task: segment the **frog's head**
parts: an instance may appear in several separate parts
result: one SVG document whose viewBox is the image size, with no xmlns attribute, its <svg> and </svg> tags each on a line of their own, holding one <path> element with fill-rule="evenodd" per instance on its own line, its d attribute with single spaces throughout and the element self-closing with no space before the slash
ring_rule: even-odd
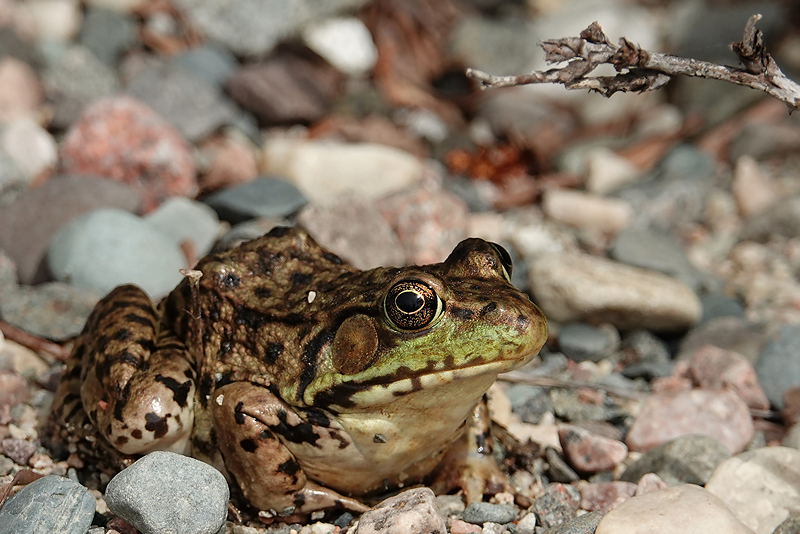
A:
<svg viewBox="0 0 800 534">
<path fill-rule="evenodd" d="M 547 323 L 540 309 L 510 283 L 511 260 L 506 250 L 496 244 L 473 238 L 461 242 L 443 263 L 402 269 L 378 269 L 361 273 L 364 287 L 378 287 L 379 291 L 365 291 L 365 300 L 355 305 L 344 306 L 338 313 L 315 374 L 301 394 L 305 404 L 345 411 L 386 404 L 411 393 L 461 381 L 467 388 L 478 383 L 483 392 L 458 392 L 466 397 L 479 397 L 498 374 L 522 366 L 534 357 L 547 339 Z M 467 379 L 481 377 L 478 381 Z"/>
</svg>

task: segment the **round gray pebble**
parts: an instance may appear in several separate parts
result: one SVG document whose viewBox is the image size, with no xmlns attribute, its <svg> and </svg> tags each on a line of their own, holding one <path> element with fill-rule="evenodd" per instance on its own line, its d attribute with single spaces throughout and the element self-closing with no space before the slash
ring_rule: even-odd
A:
<svg viewBox="0 0 800 534">
<path fill-rule="evenodd" d="M 147 455 L 114 477 L 107 486 L 105 499 L 110 511 L 137 528 L 143 534 L 216 534 L 226 521 L 229 490 L 225 477 L 214 468 L 196 459 L 165 451 L 157 451 Z"/>
<path fill-rule="evenodd" d="M 194 247 L 194 253 L 197 258 L 202 257 L 210 251 L 220 231 L 220 223 L 215 211 L 206 204 L 183 197 L 173 197 L 164 202 L 154 211 L 149 214 L 143 219 L 158 231 L 171 238 L 176 245 L 180 246 L 183 241 L 189 240 Z"/>
<path fill-rule="evenodd" d="M 466 522 L 474 524 L 482 524 L 489 522 L 503 524 L 516 520 L 516 512 L 513 506 L 506 504 L 495 504 L 484 502 L 476 502 L 468 505 L 461 518 Z"/>
<path fill-rule="evenodd" d="M 558 339 L 560 349 L 566 356 L 575 361 L 598 361 L 609 355 L 619 344 L 619 334 L 612 326 L 598 327 L 582 323 L 573 323 L 565 326 L 560 330 Z"/>
<path fill-rule="evenodd" d="M 167 236 L 156 230 L 142 219 L 124 211 L 109 209 L 101 209 L 79 217 L 62 229 L 52 238 L 47 255 L 48 266 L 55 277 L 77 287 L 93 287 L 106 292 L 121 284 L 132 283 L 138 285 L 152 297 L 164 296 L 183 278 L 179 270 L 186 267 L 186 260 L 176 244 Z"/>
<path fill-rule="evenodd" d="M 0 510 L 0 534 L 83 534 L 89 529 L 95 514 L 95 500 L 86 488 L 66 478 L 52 475 L 38 479 L 24 487 L 7 501 Z"/>
<path fill-rule="evenodd" d="M 800 334 L 800 325 L 786 325 L 779 329 L 778 338 L 770 342 L 765 346 L 756 363 L 755 368 L 759 381 L 772 405 L 778 408 L 783 408 L 783 395 L 786 390 L 800 383 Z"/>
</svg>

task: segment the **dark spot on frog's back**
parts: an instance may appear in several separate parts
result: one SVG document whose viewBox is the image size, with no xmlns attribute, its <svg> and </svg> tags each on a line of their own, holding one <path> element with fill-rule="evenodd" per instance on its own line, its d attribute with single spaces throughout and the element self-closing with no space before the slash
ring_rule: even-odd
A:
<svg viewBox="0 0 800 534">
<path fill-rule="evenodd" d="M 154 326 L 152 318 L 139 315 L 135 313 L 131 312 L 125 316 L 125 320 L 145 326 L 151 327 Z"/>
<path fill-rule="evenodd" d="M 327 260 L 337 265 L 341 265 L 343 262 L 341 258 L 335 254 L 334 254 L 330 252 L 323 252 L 323 257 Z"/>
<path fill-rule="evenodd" d="M 264 314 L 255 310 L 240 305 L 235 307 L 234 312 L 234 322 L 239 325 L 245 326 L 253 330 L 258 330 L 266 323 L 267 319 Z"/>
<path fill-rule="evenodd" d="M 241 278 L 234 273 L 227 272 L 219 278 L 219 286 L 226 288 L 235 288 L 239 286 L 241 282 Z"/>
<path fill-rule="evenodd" d="M 274 365 L 277 361 L 284 349 L 284 344 L 276 342 L 270 342 L 266 347 L 264 353 L 264 358 L 266 363 L 270 365 Z"/>
<path fill-rule="evenodd" d="M 488 313 L 490 313 L 496 310 L 498 305 L 494 302 L 490 302 L 490 303 L 484 306 L 480 311 L 480 315 L 482 316 Z"/>
<path fill-rule="evenodd" d="M 142 431 L 139 429 L 135 429 L 131 431 L 131 436 L 135 439 L 139 440 L 142 439 L 143 435 Z"/>
<path fill-rule="evenodd" d="M 247 438 L 240 441 L 241 448 L 247 452 L 251 453 L 255 452 L 258 446 L 257 442 L 255 440 Z"/>
<path fill-rule="evenodd" d="M 279 238 L 284 236 L 289 233 L 292 229 L 292 227 L 282 226 L 276 226 L 269 231 L 266 236 L 270 237 Z"/>
<path fill-rule="evenodd" d="M 290 278 L 293 285 L 298 285 L 305 286 L 311 283 L 312 277 L 310 274 L 304 273 L 298 271 L 292 273 Z"/>
<path fill-rule="evenodd" d="M 168 431 L 168 425 L 167 420 L 169 415 L 160 418 L 156 412 L 150 412 L 145 415 L 146 424 L 145 425 L 145 429 L 154 433 L 154 438 L 160 438 L 166 435 Z"/>
<path fill-rule="evenodd" d="M 131 336 L 131 331 L 128 329 L 123 327 L 116 331 L 114 335 L 113 334 L 113 339 L 117 341 L 124 341 L 128 340 Z"/>
<path fill-rule="evenodd" d="M 467 320 L 471 319 L 474 315 L 474 311 L 469 309 L 455 306 L 451 306 L 450 310 L 450 314 L 455 318 L 463 320 Z"/>
<path fill-rule="evenodd" d="M 272 291 L 267 287 L 257 287 L 252 290 L 255 296 L 260 299 L 267 299 L 271 297 Z"/>
<path fill-rule="evenodd" d="M 516 323 L 518 328 L 520 329 L 524 329 L 528 326 L 530 321 L 529 318 L 524 315 L 521 314 L 517 316 Z"/>
</svg>

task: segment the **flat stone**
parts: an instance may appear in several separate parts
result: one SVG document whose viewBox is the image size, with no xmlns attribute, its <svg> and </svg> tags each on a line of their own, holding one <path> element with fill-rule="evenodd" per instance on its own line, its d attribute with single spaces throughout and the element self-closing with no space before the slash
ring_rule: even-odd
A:
<svg viewBox="0 0 800 534">
<path fill-rule="evenodd" d="M 734 177 L 731 189 L 742 216 L 746 218 L 765 211 L 779 200 L 780 195 L 775 183 L 761 169 L 757 161 L 749 155 L 745 155 L 738 158 L 734 170 Z"/>
<path fill-rule="evenodd" d="M 584 473 L 593 473 L 612 470 L 627 457 L 628 449 L 622 442 L 596 434 L 575 425 L 561 424 L 558 428 L 559 439 L 567 461 L 577 470 Z"/>
<path fill-rule="evenodd" d="M 718 440 L 732 454 L 739 452 L 749 443 L 755 433 L 749 409 L 745 403 L 733 393 L 725 390 L 706 390 L 696 389 L 688 391 L 669 391 L 652 393 L 644 402 L 626 438 L 626 443 L 631 450 L 644 452 L 678 437 L 691 434 L 703 434 Z"/>
<path fill-rule="evenodd" d="M 342 72 L 352 76 L 362 76 L 370 72 L 378 59 L 378 52 L 372 37 L 364 22 L 355 17 L 338 17 L 324 20 L 305 28 L 302 34 L 303 41 L 313 50 Z"/>
<path fill-rule="evenodd" d="M 196 459 L 165 451 L 156 451 L 145 456 L 115 476 L 108 484 L 105 495 L 105 501 L 112 512 L 134 526 L 143 534 L 157 534 L 167 532 L 178 534 L 216 534 L 226 522 L 229 496 L 229 490 L 227 482 L 221 473 L 209 465 Z"/>
<path fill-rule="evenodd" d="M 730 452 L 718 441 L 708 436 L 697 434 L 682 436 L 662 444 L 646 452 L 637 460 L 630 464 L 620 477 L 621 481 L 638 482 L 648 473 L 653 473 L 665 482 L 673 485 L 683 483 L 705 485 L 718 465 L 732 456 Z"/>
<path fill-rule="evenodd" d="M 445 190 L 422 186 L 417 186 L 391 194 L 379 200 L 377 206 L 383 216 L 389 223 L 402 244 L 408 264 L 422 265 L 444 261 L 456 245 L 468 236 L 466 232 L 468 208 L 460 198 Z"/>
<path fill-rule="evenodd" d="M 4 292 L 0 304 L 0 316 L 11 325 L 37 336 L 57 341 L 65 341 L 78 335 L 82 330 L 87 318 L 102 295 L 99 291 L 88 288 L 79 288 L 59 282 L 53 282 L 32 286 L 21 286 L 15 290 Z"/>
<path fill-rule="evenodd" d="M 766 340 L 764 335 L 757 326 L 750 323 L 743 317 L 733 316 L 723 316 L 708 321 L 692 329 L 681 341 L 676 360 L 687 360 L 693 356 L 695 352 L 705 345 L 711 345 L 743 355 L 751 362 L 755 362 L 761 352 Z"/>
<path fill-rule="evenodd" d="M 743 523 L 750 527 L 758 534 L 771 534 L 787 517 L 800 515 L 800 450 L 783 447 L 767 447 L 746 452 L 729 459 L 719 465 L 706 485 L 707 490 L 721 499 Z"/>
<path fill-rule="evenodd" d="M 265 176 L 249 182 L 222 190 L 205 198 L 204 202 L 213 208 L 221 218 L 235 224 L 259 217 L 272 218 L 285 217 L 296 212 L 306 204 L 307 200 L 294 184 L 277 177 Z"/>
<path fill-rule="evenodd" d="M 740 301 L 722 294 L 714 293 L 707 293 L 700 296 L 703 312 L 700 322 L 701 325 L 719 317 L 739 317 L 743 318 L 745 314 L 744 307 Z"/>
<path fill-rule="evenodd" d="M 800 517 L 789 517 L 778 526 L 773 532 L 773 534 L 800 534 Z"/>
<path fill-rule="evenodd" d="M 700 319 L 701 309 L 699 299 L 691 289 L 683 283 L 660 273 L 636 268 L 603 258 L 584 254 L 549 254 L 533 260 L 529 274 L 531 286 L 535 300 L 549 318 L 562 322 L 586 321 L 592 323 L 608 322 L 620 329 L 644 328 L 655 331 L 674 331 L 686 329 L 696 323 Z"/>
<path fill-rule="evenodd" d="M 311 202 L 323 202 L 340 193 L 350 190 L 370 199 L 375 199 L 417 183 L 423 178 L 424 166 L 419 159 L 398 149 L 366 143 L 347 144 L 334 142 L 303 141 L 286 139 L 273 139 L 266 142 L 264 149 L 263 171 L 283 176 L 293 182 Z"/>
<path fill-rule="evenodd" d="M 186 259 L 172 239 L 158 231 L 136 216 L 118 210 L 102 209 L 83 215 L 66 226 L 54 236 L 47 254 L 48 265 L 56 278 L 78 287 L 94 288 L 106 294 L 116 286 L 128 283 L 136 284 L 154 298 L 164 296 L 182 280 L 182 274 L 178 271 L 187 267 Z"/>
<path fill-rule="evenodd" d="M 57 533 L 62 534 L 84 534 L 89 528 L 95 515 L 95 500 L 86 488 L 67 478 L 51 475 L 39 479 L 25 486 L 5 502 L 0 512 L 0 534 L 18 534 L 22 533 L 39 534 Z"/>
<path fill-rule="evenodd" d="M 517 515 L 513 505 L 507 504 L 494 504 L 486 502 L 475 502 L 468 505 L 462 515 L 462 519 L 467 522 L 481 525 L 488 522 L 502 524 L 509 523 L 515 520 Z"/>
<path fill-rule="evenodd" d="M 148 106 L 129 96 L 117 96 L 96 101 L 83 114 L 80 119 L 68 132 L 62 144 L 61 161 L 63 172 L 68 173 L 104 176 L 116 181 L 127 183 L 142 192 L 144 211 L 150 211 L 169 196 L 182 196 L 193 197 L 197 191 L 194 163 L 188 144 L 178 131 Z"/>
<path fill-rule="evenodd" d="M 544 493 L 535 499 L 529 510 L 535 513 L 539 524 L 543 528 L 547 529 L 568 523 L 576 517 L 580 502 L 580 495 L 576 489 L 571 486 L 560 483 L 551 483 L 545 487 Z"/>
<path fill-rule="evenodd" d="M 700 487 L 686 484 L 631 498 L 604 516 L 597 526 L 595 534 L 636 534 L 644 532 L 657 532 L 661 534 L 704 534 L 710 532 L 724 532 L 728 534 L 753 534 L 753 531 L 740 521 L 728 507 L 718 497 Z"/>
<path fill-rule="evenodd" d="M 783 394 L 792 387 L 800 384 L 800 337 L 800 325 L 786 325 L 779 329 L 777 339 L 773 339 L 766 345 L 758 358 L 755 367 L 759 382 L 763 388 L 771 404 L 779 409 L 783 407 Z"/>
<path fill-rule="evenodd" d="M 0 207 L 0 247 L 14 260 L 20 282 L 24 284 L 41 283 L 49 278 L 44 261 L 51 237 L 66 223 L 79 215 L 98 208 L 105 207 L 120 209 L 126 211 L 136 211 L 141 203 L 139 195 L 128 186 L 105 179 L 84 175 L 57 175 L 36 188 L 27 190 L 12 203 Z"/>
<path fill-rule="evenodd" d="M 17 6 L 15 13 L 15 18 L 26 21 L 26 29 L 33 34 L 34 39 L 46 42 L 67 42 L 72 40 L 79 30 L 82 16 L 79 2 L 72 0 L 36 0 Z"/>
<path fill-rule="evenodd" d="M 428 488 L 413 488 L 387 499 L 362 515 L 355 531 L 356 534 L 404 534 L 412 532 L 429 533 L 446 533 L 447 529 L 444 520 L 438 510 L 434 493 Z"/>
<path fill-rule="evenodd" d="M 298 223 L 307 229 L 320 244 L 349 262 L 354 266 L 364 270 L 384 266 L 401 266 L 406 264 L 400 242 L 388 223 L 382 216 L 375 205 L 364 198 L 351 193 L 344 193 L 323 204 L 310 204 L 298 214 Z"/>
<path fill-rule="evenodd" d="M 174 61 L 183 67 L 196 77 L 219 87 L 222 89 L 238 65 L 236 58 L 231 52 L 224 48 L 213 44 L 207 44 L 203 46 L 188 49 L 175 57 Z"/>
<path fill-rule="evenodd" d="M 12 121 L 3 128 L 0 137 L 0 149 L 12 159 L 16 165 L 28 179 L 32 179 L 55 168 L 58 158 L 58 152 L 55 140 L 50 133 L 36 123 L 32 118 L 23 116 Z"/>
</svg>

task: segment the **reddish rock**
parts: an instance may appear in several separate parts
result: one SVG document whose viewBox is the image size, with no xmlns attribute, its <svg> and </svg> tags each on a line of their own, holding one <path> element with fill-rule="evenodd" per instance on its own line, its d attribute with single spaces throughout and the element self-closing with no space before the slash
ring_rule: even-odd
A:
<svg viewBox="0 0 800 534">
<path fill-rule="evenodd" d="M 559 439 L 566 458 L 569 464 L 579 471 L 586 473 L 592 473 L 611 470 L 623 461 L 627 456 L 628 449 L 622 442 L 599 435 L 577 426 L 564 424 L 558 426 Z"/>
<path fill-rule="evenodd" d="M 760 385 L 756 374 L 752 366 L 746 357 L 733 351 L 725 350 L 712 345 L 705 345 L 695 352 L 689 361 L 689 373 L 693 380 L 700 388 L 711 389 L 729 389 L 738 395 L 751 408 L 764 410 L 769 409 L 769 401 Z"/>
<path fill-rule="evenodd" d="M 12 371 L 0 370 L 0 407 L 6 406 L 10 407 L 27 401 L 29 396 L 29 390 L 26 379 Z"/>
<path fill-rule="evenodd" d="M 421 265 L 443 261 L 460 241 L 467 237 L 465 230 L 467 223 L 468 208 L 464 202 L 453 194 L 443 190 L 424 186 L 419 186 L 389 195 L 378 202 L 378 208 L 399 237 L 409 263 Z"/>
<path fill-rule="evenodd" d="M 19 465 L 26 465 L 35 452 L 36 451 L 36 447 L 33 443 L 20 439 L 9 438 L 2 441 L 2 450 L 5 455 Z"/>
<path fill-rule="evenodd" d="M 604 482 L 587 484 L 581 488 L 581 508 L 588 511 L 596 511 L 607 512 L 617 507 L 629 498 L 635 496 L 637 489 L 637 485 L 632 483 L 616 481 L 614 482 Z"/>
<path fill-rule="evenodd" d="M 0 123 L 6 123 L 23 116 L 31 116 L 41 103 L 43 96 L 43 91 L 36 74 L 32 68 L 22 61 L 10 56 L 5 56 L 0 62 L 0 86 L 2 90 L 0 94 Z"/>
<path fill-rule="evenodd" d="M 656 473 L 647 473 L 642 476 L 638 482 L 635 494 L 636 496 L 654 492 L 668 487 L 668 484 L 661 479 Z"/>
<path fill-rule="evenodd" d="M 627 436 L 626 443 L 631 450 L 644 452 L 678 437 L 691 434 L 702 434 L 718 440 L 733 454 L 740 452 L 750 441 L 755 433 L 748 406 L 733 392 L 726 390 L 712 390 L 696 389 L 689 391 L 663 392 L 654 393 L 646 399 Z"/>
<path fill-rule="evenodd" d="M 468 523 L 459 519 L 455 518 L 450 521 L 450 534 L 479 534 L 482 532 L 482 528 L 479 526 L 474 524 Z"/>
<path fill-rule="evenodd" d="M 200 179 L 200 186 L 204 193 L 252 181 L 257 177 L 258 171 L 254 150 L 242 143 L 226 139 L 207 142 L 203 148 L 211 157 L 211 162 L 207 171 Z"/>
<path fill-rule="evenodd" d="M 146 105 L 128 96 L 116 96 L 97 101 L 83 112 L 81 117 L 67 134 L 62 147 L 62 168 L 65 173 L 93 174 L 130 184 L 142 191 L 144 211 L 150 211 L 166 198 L 173 196 L 193 197 L 197 191 L 194 164 L 190 146 L 175 128 Z"/>
<path fill-rule="evenodd" d="M 784 419 L 789 425 L 800 421 L 800 385 L 793 387 L 786 390 L 783 395 L 783 407 L 781 412 Z"/>
</svg>

